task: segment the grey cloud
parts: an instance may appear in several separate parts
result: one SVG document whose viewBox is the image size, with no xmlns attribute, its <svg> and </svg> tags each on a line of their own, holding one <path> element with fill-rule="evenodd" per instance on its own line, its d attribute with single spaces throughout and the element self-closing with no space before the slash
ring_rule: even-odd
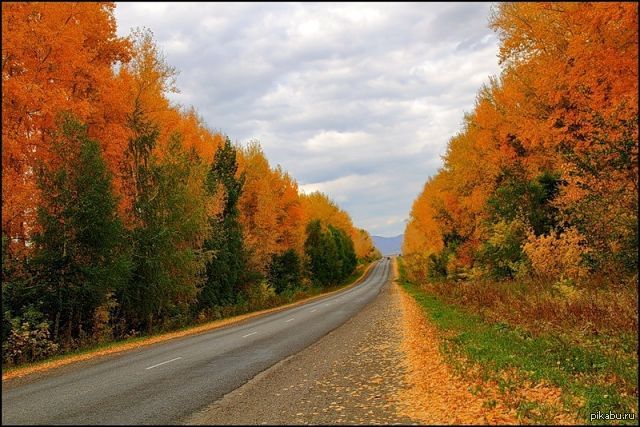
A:
<svg viewBox="0 0 640 427">
<path fill-rule="evenodd" d="M 130 27 L 145 26 L 152 29 L 169 62 L 181 71 L 177 83 L 182 93 L 170 95 L 175 102 L 195 106 L 211 128 L 219 129 L 237 141 L 259 140 L 272 164 L 279 164 L 293 175 L 304 190 L 322 189 L 349 211 L 356 225 L 368 229 L 372 234 L 391 235 L 401 234 L 412 203 L 426 179 L 437 171 L 448 140 L 459 130 L 464 112 L 472 109 L 477 88 L 497 71 L 497 38 L 487 26 L 489 11 L 488 3 L 308 3 L 118 3 L 116 13 L 120 33 L 126 35 Z"/>
</svg>

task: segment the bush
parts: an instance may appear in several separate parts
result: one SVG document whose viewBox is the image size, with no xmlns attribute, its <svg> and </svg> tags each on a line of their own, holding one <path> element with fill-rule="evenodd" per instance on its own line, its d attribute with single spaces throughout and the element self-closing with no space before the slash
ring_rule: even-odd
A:
<svg viewBox="0 0 640 427">
<path fill-rule="evenodd" d="M 265 308 L 272 306 L 276 301 L 276 294 L 275 290 L 267 281 L 263 280 L 258 283 L 251 286 L 247 289 L 247 302 L 250 310 L 253 310 Z"/>
<path fill-rule="evenodd" d="M 574 228 L 570 228 L 561 233 L 553 231 L 546 235 L 536 236 L 532 233 L 528 234 L 527 239 L 523 246 L 523 249 L 531 263 L 532 272 L 537 276 L 543 279 L 554 281 L 569 279 L 576 281 L 587 277 L 588 270 L 584 262 L 585 257 L 591 252 L 587 246 L 584 237 Z"/>
<path fill-rule="evenodd" d="M 118 305 L 113 295 L 113 292 L 108 292 L 104 302 L 96 309 L 94 313 L 92 339 L 97 342 L 104 342 L 113 338 L 113 327 L 111 324 L 111 315 L 112 313 Z"/>
<path fill-rule="evenodd" d="M 3 363 L 10 365 L 39 360 L 56 353 L 59 349 L 59 345 L 50 339 L 49 323 L 44 321 L 35 324 L 23 318 L 18 317 L 11 320 L 12 326 L 11 332 L 2 345 L 3 355 Z M 5 312 L 5 317 L 9 314 Z"/>
<path fill-rule="evenodd" d="M 478 280 L 462 282 L 428 283 L 422 285 L 427 292 L 442 297 L 444 301 L 478 314 L 485 320 L 494 323 L 505 322 L 511 325 L 522 327 L 536 334 L 558 333 L 576 340 L 588 340 L 590 336 L 601 337 L 619 344 L 630 336 L 637 344 L 638 322 L 637 310 L 638 296 L 636 289 L 628 286 L 620 286 L 607 288 L 588 283 L 578 288 L 569 281 L 562 281 L 553 285 L 543 280 L 529 279 L 525 280 L 500 281 Z"/>
<path fill-rule="evenodd" d="M 444 250 L 437 254 L 430 254 L 428 258 L 427 269 L 427 277 L 433 280 L 439 280 L 447 278 L 448 264 L 448 254 Z"/>
<path fill-rule="evenodd" d="M 521 245 L 524 240 L 526 235 L 524 222 L 517 219 L 509 222 L 503 220 L 493 225 L 491 237 L 481 246 L 479 257 L 479 261 L 487 267 L 491 277 L 496 279 L 509 278 L 513 278 L 521 268 L 520 264 L 524 261 Z"/>
</svg>

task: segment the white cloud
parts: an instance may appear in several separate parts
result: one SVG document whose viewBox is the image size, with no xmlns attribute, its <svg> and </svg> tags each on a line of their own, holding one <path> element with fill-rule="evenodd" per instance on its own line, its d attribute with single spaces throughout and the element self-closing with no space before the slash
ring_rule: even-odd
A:
<svg viewBox="0 0 640 427">
<path fill-rule="evenodd" d="M 347 132 L 323 131 L 306 141 L 305 145 L 312 153 L 325 153 L 328 155 L 338 153 L 343 149 L 363 149 L 371 139 L 367 134 L 361 131 L 355 132 Z"/>
<path fill-rule="evenodd" d="M 130 27 L 143 26 L 151 28 L 169 63 L 180 70 L 177 83 L 182 93 L 170 95 L 174 101 L 195 106 L 210 126 L 228 134 L 233 141 L 259 140 L 272 164 L 280 164 L 294 176 L 305 191 L 323 190 L 351 214 L 355 224 L 377 235 L 401 234 L 413 200 L 427 178 L 438 170 L 448 139 L 459 130 L 464 112 L 472 109 L 477 89 L 497 71 L 497 38 L 487 27 L 489 3 L 117 3 L 116 12 L 120 33 L 126 35 Z"/>
<path fill-rule="evenodd" d="M 167 54 L 172 55 L 177 55 L 190 53 L 191 50 L 189 40 L 176 34 L 169 40 L 164 44 L 164 49 Z"/>
</svg>

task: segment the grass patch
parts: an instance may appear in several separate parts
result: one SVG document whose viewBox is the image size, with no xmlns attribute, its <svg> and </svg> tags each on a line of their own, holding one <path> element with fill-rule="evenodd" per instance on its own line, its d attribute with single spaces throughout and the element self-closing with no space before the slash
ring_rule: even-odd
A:
<svg viewBox="0 0 640 427">
<path fill-rule="evenodd" d="M 523 377 L 537 382 L 544 380 L 559 387 L 563 393 L 562 399 L 565 408 L 579 415 L 585 423 L 590 423 L 590 414 L 595 412 L 638 413 L 637 403 L 638 365 L 637 353 L 604 351 L 596 346 L 580 346 L 558 334 L 532 334 L 523 328 L 502 322 L 488 323 L 475 313 L 450 303 L 445 302 L 440 298 L 425 291 L 422 287 L 407 280 L 404 267 L 400 261 L 400 283 L 424 310 L 428 317 L 442 333 L 444 354 L 462 357 L 476 367 L 480 367 L 484 379 L 500 379 L 503 372 L 514 369 Z M 536 405 L 521 401 L 518 412 L 524 416 L 531 413 Z M 532 416 L 527 416 L 535 422 L 544 422 Z M 510 386 L 502 380 L 506 390 Z M 463 371 L 468 367 L 459 366 Z M 637 422 L 626 422 L 633 425 Z"/>
</svg>

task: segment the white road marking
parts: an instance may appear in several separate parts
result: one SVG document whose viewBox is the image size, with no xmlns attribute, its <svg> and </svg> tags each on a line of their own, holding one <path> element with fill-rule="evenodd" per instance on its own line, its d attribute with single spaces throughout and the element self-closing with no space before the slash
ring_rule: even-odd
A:
<svg viewBox="0 0 640 427">
<path fill-rule="evenodd" d="M 295 319 L 293 318 L 291 318 L 287 320 L 286 319 L 285 323 L 288 322 L 292 321 L 293 320 Z"/>
<path fill-rule="evenodd" d="M 245 338 L 252 335 L 257 334 L 257 332 L 253 332 L 251 333 L 250 333 L 246 335 L 242 336 L 242 338 Z"/>
<path fill-rule="evenodd" d="M 175 361 L 181 359 L 181 357 L 177 357 L 177 358 L 172 359 L 155 365 L 145 368 L 147 370 L 152 369 L 159 366 Z"/>
<path fill-rule="evenodd" d="M 314 312 L 318 310 L 314 308 L 314 309 L 311 310 L 311 312 Z"/>
</svg>

